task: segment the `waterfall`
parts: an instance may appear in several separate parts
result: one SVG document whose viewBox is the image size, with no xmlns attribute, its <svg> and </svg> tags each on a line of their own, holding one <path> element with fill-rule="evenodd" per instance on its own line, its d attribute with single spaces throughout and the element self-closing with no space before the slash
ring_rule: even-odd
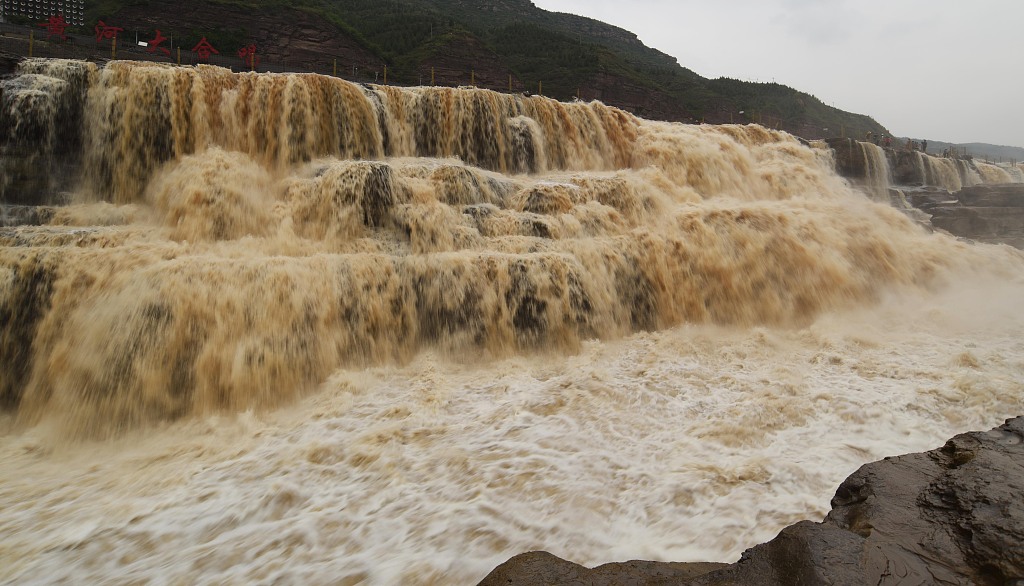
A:
<svg viewBox="0 0 1024 586">
<path fill-rule="evenodd" d="M 572 103 L 474 89 L 370 87 L 320 75 L 234 73 L 214 66 L 183 67 L 115 61 L 98 70 L 79 62 L 30 62 L 19 77 L 4 82 L 5 112 L 25 112 L 49 157 L 68 122 L 56 104 L 74 104 L 82 125 L 67 157 L 81 162 L 74 205 L 4 213 L 34 224 L 0 231 L 0 402 L 25 425 L 55 416 L 70 434 L 99 435 L 191 414 L 274 406 L 299 397 L 340 367 L 403 363 L 427 348 L 453 354 L 497 357 L 539 351 L 575 351 L 588 338 L 611 339 L 686 323 L 803 324 L 825 310 L 871 302 L 887 287 L 926 285 L 964 258 L 948 240 L 931 238 L 894 209 L 865 201 L 832 171 L 832 160 L 789 135 L 757 126 L 697 126 L 646 121 L 599 103 Z M 872 196 L 888 203 L 889 169 L 882 148 L 862 143 Z"/>
<path fill-rule="evenodd" d="M 935 157 L 917 152 L 916 155 L 924 171 L 925 184 L 940 187 L 952 192 L 960 190 L 963 186 L 962 174 L 959 167 L 960 161 L 952 159 Z"/>
<path fill-rule="evenodd" d="M 884 149 L 880 146 L 865 142 L 859 142 L 864 157 L 866 168 L 866 187 L 874 200 L 880 202 L 889 202 L 889 190 L 891 183 L 891 174 L 889 164 Z"/>
<path fill-rule="evenodd" d="M 51 203 L 64 200 L 58 193 L 71 187 L 77 170 L 75 163 L 80 147 L 80 134 L 85 96 L 96 72 L 95 65 L 83 62 L 28 59 L 19 64 L 19 76 L 0 81 L 0 129 L 6 130 L 0 137 L 0 202 L 17 204 L 34 203 L 33 196 L 40 193 L 48 194 L 46 201 Z"/>
<path fill-rule="evenodd" d="M 975 161 L 975 166 L 981 178 L 982 183 L 987 184 L 1002 184 L 1020 182 L 1020 175 L 1019 170 L 1008 168 L 992 163 L 979 161 Z"/>
<path fill-rule="evenodd" d="M 1 85 L 0 166 L 18 170 L 0 199 L 0 583 L 149 583 L 472 584 L 514 553 L 542 548 L 589 566 L 616 559 L 731 560 L 799 520 L 822 518 L 839 483 L 866 461 L 933 448 L 959 431 L 988 428 L 1023 411 L 1024 254 L 1009 247 L 970 244 L 917 224 L 900 190 L 892 189 L 880 150 L 837 139 L 834 151 L 757 125 L 691 125 L 647 121 L 597 102 L 568 104 L 478 90 L 360 85 L 325 76 L 246 73 L 118 62 L 33 61 Z M 920 163 L 935 181 L 958 182 L 974 169 L 969 162 L 913 157 L 902 151 L 893 168 L 908 178 Z"/>
</svg>

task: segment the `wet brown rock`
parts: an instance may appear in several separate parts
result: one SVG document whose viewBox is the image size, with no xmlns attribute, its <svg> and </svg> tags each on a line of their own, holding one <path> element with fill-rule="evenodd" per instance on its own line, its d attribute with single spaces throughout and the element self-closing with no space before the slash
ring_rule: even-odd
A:
<svg viewBox="0 0 1024 586">
<path fill-rule="evenodd" d="M 827 144 L 833 149 L 836 163 L 836 172 L 843 177 L 857 179 L 867 179 L 867 161 L 860 145 L 857 141 L 849 138 L 831 138 L 826 140 Z"/>
<path fill-rule="evenodd" d="M 747 550 L 737 563 L 715 569 L 700 565 L 647 562 L 618 563 L 613 577 L 597 572 L 606 566 L 589 570 L 540 551 L 515 557 L 492 572 L 481 584 L 683 584 L 697 586 L 797 584 L 805 585 L 906 584 L 993 585 L 1024 584 L 1024 483 L 1024 418 L 1016 418 L 989 432 L 972 432 L 954 437 L 940 449 L 868 463 L 842 483 L 832 501 L 833 509 L 820 524 L 806 521 L 787 527 L 774 540 Z"/>
<path fill-rule="evenodd" d="M 665 585 L 682 583 L 709 572 L 722 568 L 726 564 L 708 563 L 685 563 L 637 561 L 607 564 L 591 569 L 559 558 L 547 552 L 539 551 L 517 555 L 491 572 L 479 585 L 484 586 L 498 586 L 516 584 L 574 584 L 594 586 L 643 585 Z"/>
<path fill-rule="evenodd" d="M 21 57 L 16 55 L 0 52 L 0 76 L 4 76 L 13 75 L 16 71 L 18 62 L 21 60 Z"/>
<path fill-rule="evenodd" d="M 932 225 L 949 232 L 953 235 L 985 242 L 1004 243 L 1024 249 L 1024 184 L 999 184 L 967 187 L 954 194 L 936 199 L 925 197 L 914 198 L 912 202 L 931 215 Z"/>
<path fill-rule="evenodd" d="M 1013 207 L 1024 208 L 1024 184 L 1012 183 L 1008 184 L 980 185 L 963 188 L 957 193 L 957 197 L 962 205 L 976 207 Z"/>
</svg>

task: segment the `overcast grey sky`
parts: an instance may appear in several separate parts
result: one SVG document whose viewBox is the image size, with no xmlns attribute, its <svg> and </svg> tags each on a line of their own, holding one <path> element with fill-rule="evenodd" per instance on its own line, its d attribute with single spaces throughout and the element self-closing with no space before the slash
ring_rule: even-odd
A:
<svg viewBox="0 0 1024 586">
<path fill-rule="evenodd" d="M 533 0 L 536 5 L 547 10 L 585 15 L 635 32 L 644 43 L 677 58 L 682 65 L 707 78 L 726 77 L 765 82 L 775 81 L 811 94 L 843 110 L 870 115 L 896 135 L 954 142 L 981 142 L 1024 147 L 1024 0 L 742 0 Z"/>
</svg>

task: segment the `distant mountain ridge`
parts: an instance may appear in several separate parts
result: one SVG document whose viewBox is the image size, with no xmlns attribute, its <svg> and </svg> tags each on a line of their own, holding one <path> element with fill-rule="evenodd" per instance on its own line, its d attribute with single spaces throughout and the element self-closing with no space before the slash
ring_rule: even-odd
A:
<svg viewBox="0 0 1024 586">
<path fill-rule="evenodd" d="M 129 31 L 159 28 L 184 42 L 195 42 L 204 35 L 228 45 L 256 42 L 268 64 L 277 59 L 330 61 L 330 56 L 317 56 L 306 37 L 311 35 L 355 76 L 374 72 L 369 81 L 380 81 L 380 73 L 387 64 L 390 83 L 473 85 L 499 90 L 540 92 L 559 99 L 597 99 L 647 118 L 692 122 L 725 123 L 755 122 L 811 139 L 840 135 L 863 136 L 869 131 L 888 135 L 888 131 L 871 117 L 832 108 L 809 94 L 776 83 L 753 83 L 725 78 L 707 79 L 680 65 L 674 57 L 644 45 L 634 33 L 591 18 L 542 10 L 528 0 L 201 0 L 183 0 L 173 3 L 139 0 L 98 0 L 87 7 L 88 28 L 103 18 Z"/>
<path fill-rule="evenodd" d="M 929 153 L 940 153 L 947 149 L 955 149 L 959 152 L 965 152 L 973 156 L 995 162 L 1024 162 L 1024 148 L 1002 145 L 996 145 L 984 143 L 952 143 L 928 140 L 928 149 Z"/>
</svg>

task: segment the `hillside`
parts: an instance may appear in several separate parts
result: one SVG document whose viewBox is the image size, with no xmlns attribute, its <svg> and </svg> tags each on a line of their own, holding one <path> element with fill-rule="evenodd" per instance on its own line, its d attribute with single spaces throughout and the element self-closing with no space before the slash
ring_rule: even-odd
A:
<svg viewBox="0 0 1024 586">
<path fill-rule="evenodd" d="M 187 0 L 171 3 L 136 0 L 102 0 L 90 4 L 87 16 L 90 24 L 102 19 L 145 35 L 157 27 L 187 48 L 204 36 L 224 47 L 256 42 L 266 63 L 324 71 L 328 63 L 342 63 L 342 74 L 363 81 L 380 81 L 386 64 L 391 83 L 413 84 L 476 85 L 502 90 L 541 92 L 559 99 L 598 99 L 644 117 L 688 122 L 735 123 L 757 122 L 808 138 L 840 135 L 863 136 L 866 132 L 887 133 L 886 129 L 868 116 L 841 111 L 826 105 L 813 96 L 779 84 L 760 84 L 728 79 L 707 79 L 680 65 L 675 58 L 644 45 L 633 33 L 593 19 L 539 9 L 528 0 L 363 0 Z"/>
<path fill-rule="evenodd" d="M 932 153 L 940 153 L 947 149 L 955 149 L 956 151 L 991 161 L 1000 162 L 1019 162 L 1024 161 L 1024 148 L 1009 146 L 980 143 L 952 143 L 929 140 L 928 151 Z"/>
</svg>

